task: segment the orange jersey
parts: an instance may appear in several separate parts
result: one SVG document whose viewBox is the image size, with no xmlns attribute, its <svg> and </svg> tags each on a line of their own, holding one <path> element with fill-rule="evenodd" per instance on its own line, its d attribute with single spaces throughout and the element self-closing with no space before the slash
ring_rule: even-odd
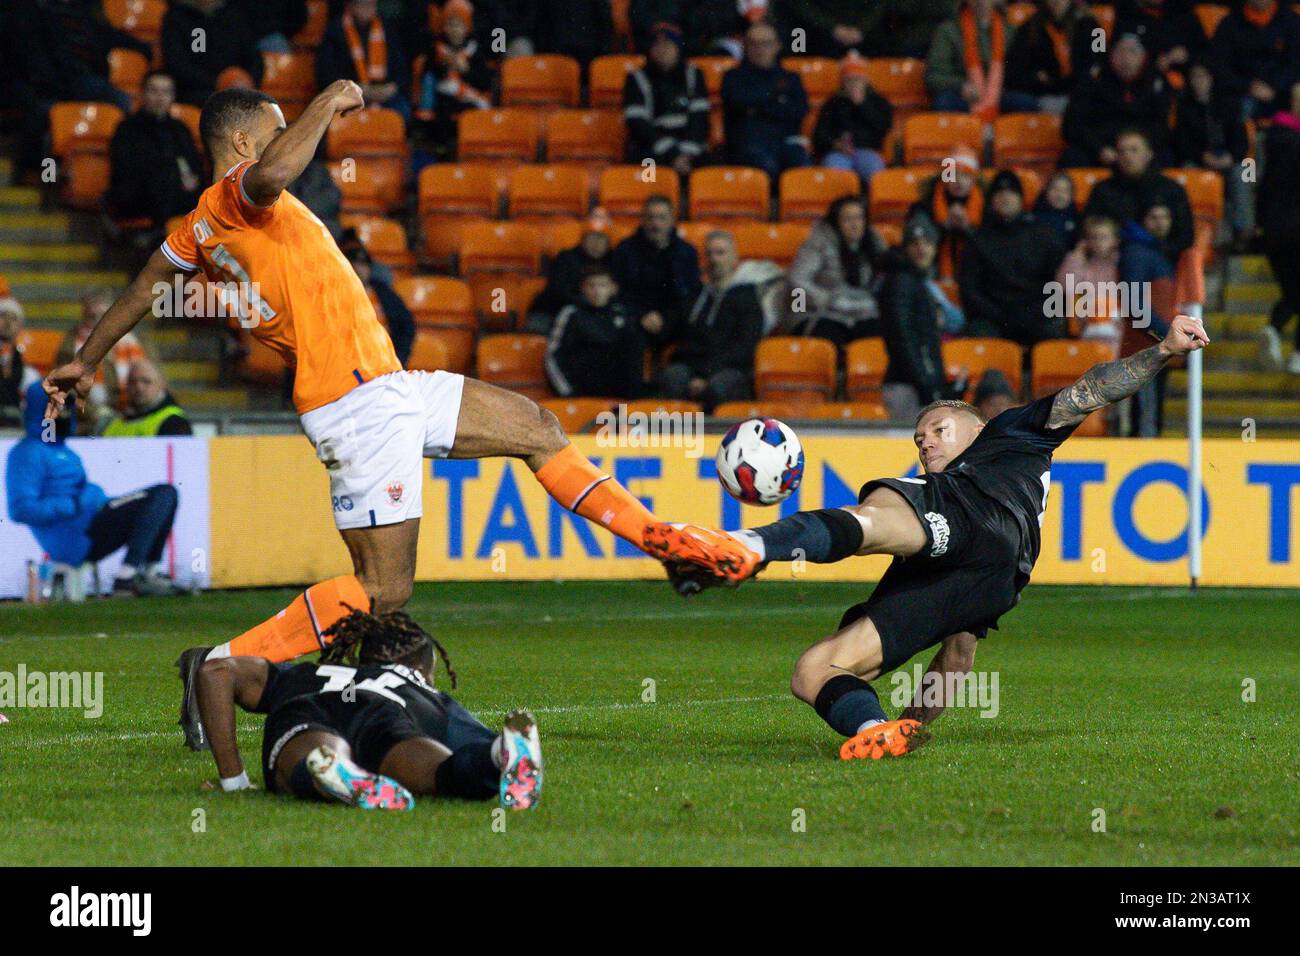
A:
<svg viewBox="0 0 1300 956">
<path fill-rule="evenodd" d="M 201 269 L 209 280 L 237 284 L 249 315 L 243 322 L 253 336 L 277 352 L 295 372 L 293 399 L 299 415 L 332 402 L 363 382 L 401 369 L 390 338 L 377 317 L 366 290 L 323 223 L 298 199 L 285 190 L 269 207 L 256 206 L 243 190 L 242 179 L 252 161 L 237 165 L 201 195 L 196 207 L 164 242 L 161 250 L 177 268 L 190 273 Z"/>
</svg>

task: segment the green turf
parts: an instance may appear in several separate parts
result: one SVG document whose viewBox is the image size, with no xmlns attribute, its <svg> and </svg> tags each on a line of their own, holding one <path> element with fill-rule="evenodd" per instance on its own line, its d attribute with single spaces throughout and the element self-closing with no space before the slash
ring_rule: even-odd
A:
<svg viewBox="0 0 1300 956">
<path fill-rule="evenodd" d="M 507 706 L 528 705 L 540 716 L 548 773 L 543 805 L 533 813 L 507 815 L 505 833 L 494 829 L 493 805 L 425 800 L 411 815 L 378 815 L 257 793 L 222 795 L 199 790 L 215 773 L 209 757 L 183 751 L 175 723 L 179 684 L 171 665 L 179 649 L 221 640 L 287 604 L 291 591 L 222 592 L 186 600 L 136 600 L 36 608 L 0 606 L 0 671 L 92 669 L 105 672 L 105 714 L 95 721 L 69 711 L 3 708 L 10 722 L 0 726 L 0 864 L 472 864 L 476 863 L 803 864 L 1281 864 L 1300 857 L 1296 729 L 1300 724 L 1300 647 L 1295 620 L 1298 592 L 1033 587 L 978 654 L 977 669 L 999 672 L 1000 713 L 989 720 L 972 710 L 952 711 L 937 724 L 934 743 L 902 761 L 840 763 L 837 738 L 787 691 L 791 663 L 806 643 L 832 629 L 842 608 L 862 598 L 862 586 L 761 583 L 684 602 L 649 582 L 420 585 L 410 607 L 443 638 L 463 679 L 459 699 L 494 724 Z M 241 717 L 240 742 L 252 776 L 259 778 L 260 721 Z M 1256 681 L 1257 703 L 1242 702 L 1244 678 Z M 1096 808 L 1106 810 L 1106 833 L 1093 831 Z M 654 680 L 656 703 L 642 703 L 646 678 Z M 193 832 L 199 809 L 205 811 L 206 832 Z M 803 811 L 806 832 L 795 832 L 796 811 Z"/>
</svg>

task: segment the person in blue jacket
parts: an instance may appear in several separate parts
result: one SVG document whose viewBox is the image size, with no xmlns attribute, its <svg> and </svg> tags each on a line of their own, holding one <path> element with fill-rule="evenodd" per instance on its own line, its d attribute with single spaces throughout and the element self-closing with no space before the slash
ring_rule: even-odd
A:
<svg viewBox="0 0 1300 956">
<path fill-rule="evenodd" d="M 66 437 L 75 430 L 75 414 L 50 421 L 44 420 L 47 397 L 40 382 L 32 384 L 25 393 L 24 422 L 27 435 L 12 447 L 6 463 L 6 484 L 9 519 L 28 526 L 53 561 L 73 565 L 98 561 L 125 545 L 127 549 L 124 562 L 113 585 L 113 592 L 141 595 L 159 595 L 175 593 L 173 585 L 155 571 L 173 524 L 179 496 L 171 484 L 162 484 L 110 499 L 99 486 L 88 481 L 80 456 L 66 445 Z"/>
</svg>

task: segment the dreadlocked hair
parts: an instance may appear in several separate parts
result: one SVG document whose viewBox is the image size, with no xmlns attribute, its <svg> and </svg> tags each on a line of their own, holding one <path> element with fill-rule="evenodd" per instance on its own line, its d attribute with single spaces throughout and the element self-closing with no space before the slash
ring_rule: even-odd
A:
<svg viewBox="0 0 1300 956">
<path fill-rule="evenodd" d="M 403 663 L 411 660 L 430 647 L 437 650 L 453 689 L 457 686 L 457 674 L 444 647 L 405 612 L 399 610 L 376 614 L 343 604 L 350 613 L 322 631 L 322 637 L 332 639 L 320 654 L 320 663 L 359 666 L 370 664 Z"/>
</svg>

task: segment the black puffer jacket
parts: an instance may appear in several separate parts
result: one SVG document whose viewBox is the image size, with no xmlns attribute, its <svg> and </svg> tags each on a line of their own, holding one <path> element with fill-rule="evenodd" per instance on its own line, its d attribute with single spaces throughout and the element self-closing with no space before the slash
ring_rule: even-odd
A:
<svg viewBox="0 0 1300 956">
<path fill-rule="evenodd" d="M 880 296 L 882 328 L 889 359 L 884 382 L 909 384 L 915 387 L 922 405 L 941 399 L 960 397 L 961 386 L 948 383 L 941 354 L 941 342 L 935 304 L 927 287 L 928 276 L 903 255 L 891 250 L 884 259 L 886 273 Z"/>
</svg>

